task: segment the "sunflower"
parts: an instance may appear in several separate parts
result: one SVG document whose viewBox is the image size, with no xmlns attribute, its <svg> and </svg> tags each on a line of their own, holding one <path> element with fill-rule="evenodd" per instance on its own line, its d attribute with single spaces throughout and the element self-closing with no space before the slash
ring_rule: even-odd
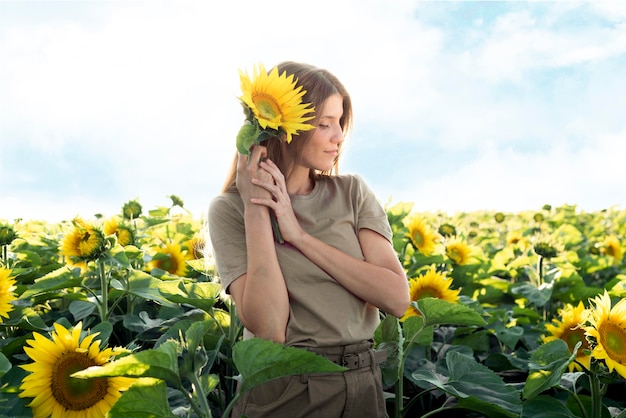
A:
<svg viewBox="0 0 626 418">
<path fill-rule="evenodd" d="M 204 257 L 206 245 L 206 240 L 199 235 L 195 235 L 185 243 L 184 246 L 188 251 L 192 259 L 200 259 Z"/>
<path fill-rule="evenodd" d="M 97 260 L 107 251 L 107 242 L 102 231 L 98 228 L 90 224 L 79 218 L 75 218 L 72 222 L 74 227 L 64 238 L 62 244 L 62 254 L 69 260 L 71 264 L 80 264 L 89 261 Z"/>
<path fill-rule="evenodd" d="M 413 244 L 422 254 L 426 256 L 430 255 L 434 252 L 435 246 L 439 238 L 437 233 L 428 225 L 424 219 L 418 216 L 413 216 L 409 221 L 407 225 L 409 231 L 408 234 Z"/>
<path fill-rule="evenodd" d="M 603 295 L 598 296 L 592 301 L 595 306 L 591 309 L 588 318 L 590 326 L 585 327 L 586 335 L 592 339 L 592 348 L 591 357 L 604 361 L 611 372 L 615 369 L 622 377 L 626 378 L 626 299 L 622 299 L 611 308 L 611 299 L 606 289 Z"/>
<path fill-rule="evenodd" d="M 186 261 L 192 259 L 192 256 L 178 244 L 167 243 L 164 248 L 158 249 L 152 260 L 147 264 L 148 270 L 157 269 L 163 270 L 175 275 L 184 276 L 187 271 Z"/>
<path fill-rule="evenodd" d="M 446 272 L 438 272 L 433 265 L 423 274 L 409 281 L 409 289 L 410 297 L 412 302 L 428 297 L 432 297 L 456 303 L 459 298 L 460 289 L 455 290 L 451 290 L 452 279 L 446 277 Z M 402 322 L 411 316 L 421 315 L 417 309 L 411 305 L 407 309 L 401 320 Z"/>
<path fill-rule="evenodd" d="M 621 263 L 623 255 L 623 251 L 620 242 L 616 236 L 612 235 L 605 238 L 603 245 L 603 250 L 605 254 L 611 256 L 613 259 L 613 264 L 616 265 Z"/>
<path fill-rule="evenodd" d="M 11 275 L 11 270 L 0 266 L 0 322 L 2 322 L 2 317 L 9 318 L 8 313 L 14 309 L 12 301 L 16 299 L 15 295 L 13 292 L 15 289 L 15 285 L 16 281 Z"/>
<path fill-rule="evenodd" d="M 464 265 L 468 263 L 470 259 L 471 251 L 470 247 L 464 242 L 459 238 L 455 238 L 450 239 L 446 244 L 445 249 L 446 254 L 455 264 L 460 265 Z"/>
<path fill-rule="evenodd" d="M 122 214 L 125 219 L 131 220 L 136 219 L 141 215 L 142 211 L 142 207 L 138 200 L 132 200 L 125 203 L 122 208 Z"/>
<path fill-rule="evenodd" d="M 114 216 L 108 220 L 104 223 L 103 230 L 105 235 L 116 235 L 118 242 L 123 246 L 134 245 L 135 239 L 135 235 L 132 229 L 127 225 L 123 222 L 119 222 Z"/>
<path fill-rule="evenodd" d="M 587 317 L 587 313 L 582 302 L 575 307 L 570 304 L 566 304 L 559 312 L 560 320 L 556 318 L 552 320 L 552 324 L 546 324 L 546 329 L 550 334 L 542 337 L 543 342 L 546 343 L 557 339 L 561 339 L 566 342 L 571 352 L 579 341 L 582 343 L 577 352 L 576 359 L 578 363 L 572 362 L 568 367 L 571 373 L 576 370 L 582 371 L 581 364 L 589 370 L 590 364 L 590 356 L 584 352 L 590 349 L 583 326 Z"/>
<path fill-rule="evenodd" d="M 124 349 L 118 348 L 99 349 L 100 341 L 94 339 L 99 333 L 92 334 L 80 339 L 82 325 L 80 321 L 75 327 L 69 330 L 55 322 L 51 340 L 38 333 L 33 333 L 33 340 L 28 340 L 24 350 L 33 362 L 19 367 L 31 373 L 22 379 L 19 396 L 23 398 L 34 398 L 28 405 L 32 410 L 34 417 L 69 418 L 104 418 L 121 395 L 121 391 L 127 390 L 133 379 L 121 377 L 82 379 L 69 377 L 74 373 L 92 366 L 104 365 L 114 356 L 121 353 Z"/>
<path fill-rule="evenodd" d="M 286 71 L 279 75 L 277 66 L 268 73 L 261 63 L 254 70 L 254 74 L 252 78 L 240 70 L 240 81 L 243 94 L 240 98 L 242 104 L 252 112 L 257 123 L 263 129 L 282 130 L 286 136 L 286 142 L 290 144 L 293 135 L 297 135 L 299 131 L 306 131 L 314 128 L 314 126 L 304 122 L 313 119 L 314 115 L 304 116 L 312 113 L 314 109 L 310 103 L 302 104 L 302 98 L 306 92 L 301 86 L 296 87 L 297 80 L 294 80 L 294 75 L 287 76 Z"/>
</svg>

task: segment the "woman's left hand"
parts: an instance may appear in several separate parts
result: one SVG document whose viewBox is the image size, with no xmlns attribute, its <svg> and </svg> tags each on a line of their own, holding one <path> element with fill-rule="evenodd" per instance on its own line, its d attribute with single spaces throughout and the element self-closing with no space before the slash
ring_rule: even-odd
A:
<svg viewBox="0 0 626 418">
<path fill-rule="evenodd" d="M 304 232 L 297 220 L 291 205 L 291 200 L 288 193 L 285 178 L 280 170 L 273 161 L 266 159 L 259 162 L 259 167 L 271 175 L 273 179 L 273 183 L 254 178 L 252 180 L 253 183 L 269 191 L 273 199 L 252 199 L 251 202 L 260 205 L 267 206 L 273 210 L 277 219 L 281 233 L 285 241 L 293 244 Z"/>
</svg>

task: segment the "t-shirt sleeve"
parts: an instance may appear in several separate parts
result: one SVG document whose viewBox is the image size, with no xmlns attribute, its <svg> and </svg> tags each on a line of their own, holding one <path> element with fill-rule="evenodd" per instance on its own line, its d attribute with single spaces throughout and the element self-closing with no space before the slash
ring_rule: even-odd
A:
<svg viewBox="0 0 626 418">
<path fill-rule="evenodd" d="M 209 208 L 208 219 L 209 234 L 217 271 L 223 287 L 226 291 L 231 283 L 247 271 L 247 259 L 245 231 L 242 208 L 236 204 L 237 195 L 229 196 L 221 195 L 212 200 Z"/>
<path fill-rule="evenodd" d="M 354 176 L 357 183 L 357 188 L 359 205 L 356 223 L 357 231 L 363 228 L 370 229 L 385 237 L 388 241 L 392 242 L 392 232 L 386 212 L 371 189 L 367 185 L 363 179 L 359 176 Z"/>
</svg>

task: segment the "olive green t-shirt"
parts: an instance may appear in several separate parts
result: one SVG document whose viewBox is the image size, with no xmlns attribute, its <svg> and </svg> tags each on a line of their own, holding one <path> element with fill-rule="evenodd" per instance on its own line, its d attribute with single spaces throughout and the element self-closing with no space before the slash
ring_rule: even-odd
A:
<svg viewBox="0 0 626 418">
<path fill-rule="evenodd" d="M 276 251 L 290 299 L 290 315 L 286 332 L 286 345 L 312 347 L 344 345 L 372 338 L 379 321 L 379 313 L 377 308 L 364 302 L 342 286 L 323 270 L 309 260 L 298 250 L 287 243 L 282 245 L 276 242 Z M 363 228 L 371 229 L 391 241 L 392 233 L 385 211 L 372 192 L 359 176 L 352 175 L 336 176 L 319 176 L 311 193 L 307 195 L 291 195 L 291 201 L 294 212 L 301 226 L 307 233 L 336 248 L 358 259 L 364 259 L 356 233 Z M 218 274 L 224 289 L 247 271 L 246 244 L 242 201 L 238 193 L 223 193 L 212 200 L 209 211 L 209 231 Z"/>
</svg>

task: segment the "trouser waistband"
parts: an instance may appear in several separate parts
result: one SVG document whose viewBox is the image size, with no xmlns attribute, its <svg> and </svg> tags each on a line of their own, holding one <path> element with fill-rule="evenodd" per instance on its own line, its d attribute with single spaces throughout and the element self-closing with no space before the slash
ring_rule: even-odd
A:
<svg viewBox="0 0 626 418">
<path fill-rule="evenodd" d="M 373 350 L 371 341 L 362 343 L 354 344 L 343 346 L 315 347 L 306 347 L 306 349 L 315 353 L 323 356 L 334 363 L 347 368 L 351 370 L 374 365 L 379 364 L 385 361 L 387 357 L 387 350 Z"/>
</svg>

